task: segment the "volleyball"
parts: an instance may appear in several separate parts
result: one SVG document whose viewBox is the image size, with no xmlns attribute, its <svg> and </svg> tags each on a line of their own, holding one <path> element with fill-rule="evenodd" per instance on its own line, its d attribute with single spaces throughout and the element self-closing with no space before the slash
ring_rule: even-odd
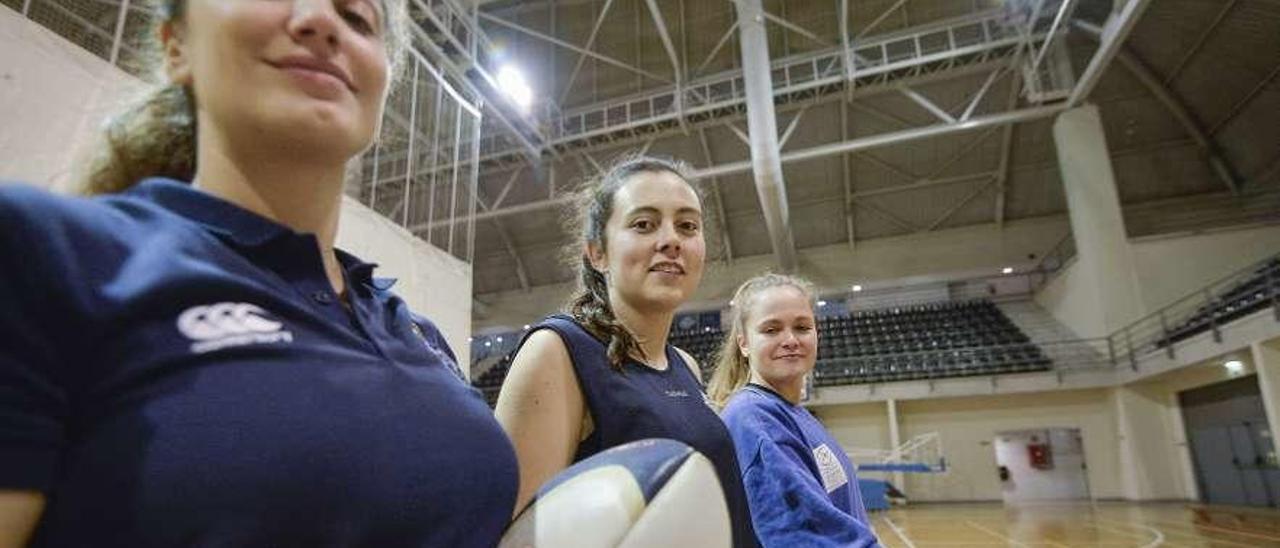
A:
<svg viewBox="0 0 1280 548">
<path fill-rule="evenodd" d="M 560 473 L 541 488 L 535 498 L 509 527 L 499 546 L 503 548 L 554 547 L 572 548 L 690 546 L 709 547 L 730 546 L 732 534 L 727 506 L 713 466 L 709 460 L 685 444 L 667 439 L 647 439 L 615 447 L 576 464 Z"/>
</svg>

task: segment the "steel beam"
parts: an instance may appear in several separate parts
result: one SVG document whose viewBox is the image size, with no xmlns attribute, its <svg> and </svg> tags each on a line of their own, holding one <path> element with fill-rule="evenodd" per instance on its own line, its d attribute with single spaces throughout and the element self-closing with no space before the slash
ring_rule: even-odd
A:
<svg viewBox="0 0 1280 548">
<path fill-rule="evenodd" d="M 995 221 L 998 228 L 1002 228 L 1005 220 L 1006 210 L 1006 192 L 1010 171 L 1009 167 L 1012 153 L 1014 124 L 1008 124 L 1002 130 L 1001 145 L 1001 154 L 996 175 Z M 1016 74 L 1011 72 L 1009 95 L 1007 99 L 1006 108 L 1010 110 L 1015 109 L 1020 93 L 1021 82 Z M 1018 63 L 1016 57 L 1014 63 Z"/>
<path fill-rule="evenodd" d="M 824 145 L 783 154 L 779 157 L 783 163 L 809 160 L 844 153 L 858 152 L 923 138 L 928 138 L 965 132 L 977 129 L 998 127 L 1007 124 L 1025 122 L 1054 116 L 1066 109 L 1064 105 L 1029 108 L 1007 113 L 977 117 L 969 121 L 915 128 Z M 491 217 L 527 213 L 573 204 L 573 196 L 562 196 L 556 198 L 516 205 L 476 215 L 476 221 Z M 752 171 L 752 161 L 723 164 L 717 166 L 693 170 L 690 178 L 697 180 Z M 450 221 L 438 221 L 436 225 L 447 225 Z M 410 230 L 421 230 L 422 226 L 415 226 Z M 459 219 L 454 222 L 461 222 L 467 219 Z"/>
<path fill-rule="evenodd" d="M 974 118 L 969 121 L 915 128 L 856 139 L 840 143 L 834 143 L 791 152 L 780 155 L 783 163 L 815 159 L 840 153 L 865 150 L 923 138 L 935 137 L 999 126 L 1010 123 L 1019 123 L 1054 116 L 1066 109 L 1066 105 L 1053 105 L 1028 108 L 1012 112 L 996 114 Z M 696 177 L 704 177 L 745 172 L 752 169 L 751 162 L 734 162 L 695 172 Z"/>
<path fill-rule="evenodd" d="M 716 203 L 716 216 L 721 237 L 722 249 L 726 263 L 732 264 L 734 257 L 726 212 L 723 202 L 719 179 L 715 176 L 710 178 L 713 197 Z M 698 136 L 706 165 L 715 165 L 711 152 L 705 129 L 698 129 Z"/>
<path fill-rule="evenodd" d="M 531 287 L 524 262 L 519 255 L 512 239 L 509 233 L 500 218 L 494 217 L 489 219 L 498 234 L 500 240 L 514 264 L 518 280 L 523 291 L 528 292 Z M 486 205 L 480 194 L 479 188 L 476 188 L 475 203 L 479 205 L 480 209 L 485 212 L 491 211 L 490 206 Z"/>
<path fill-rule="evenodd" d="M 738 0 L 735 5 L 739 23 L 739 37 L 742 51 L 743 81 L 747 104 L 747 113 L 752 160 L 748 163 L 753 171 L 756 188 L 765 222 L 779 267 L 784 272 L 794 272 L 797 267 L 797 258 L 790 225 L 785 183 L 780 159 L 769 55 L 762 0 Z"/>
<path fill-rule="evenodd" d="M 921 232 L 929 232 L 934 230 L 947 220 L 953 216 L 960 210 L 979 196 L 994 184 L 997 180 L 992 180 L 983 184 L 976 186 L 972 192 L 959 202 L 954 205 L 927 227 Z"/>
<path fill-rule="evenodd" d="M 1200 123 L 1188 109 L 1182 100 L 1173 93 L 1141 58 L 1129 48 L 1123 46 L 1116 54 L 1116 59 L 1147 88 L 1180 124 L 1197 145 L 1205 151 L 1212 170 L 1230 191 L 1238 194 L 1240 185 L 1236 170 L 1228 162 L 1215 138 L 1204 131 Z M 1084 22 L 1077 21 L 1075 26 L 1084 31 L 1086 35 L 1094 39 L 1100 39 L 1101 29 Z"/>
<path fill-rule="evenodd" d="M 853 218 L 852 187 L 852 168 L 850 164 L 852 158 L 852 154 L 844 154 L 840 156 L 841 162 L 843 199 L 842 204 L 842 210 L 846 226 L 846 232 L 847 240 L 850 251 L 855 250 L 856 240 L 855 222 Z M 847 102 L 842 101 L 839 108 L 841 119 L 841 140 L 846 142 L 849 138 Z M 847 8 L 847 0 L 841 0 L 842 8 Z"/>
<path fill-rule="evenodd" d="M 918 232 L 921 228 L 909 221 L 903 219 L 880 207 L 865 201 L 854 201 L 856 206 L 873 212 L 910 232 Z"/>
<path fill-rule="evenodd" d="M 930 179 L 922 179 L 910 184 L 863 191 L 853 193 L 851 197 L 856 200 L 891 194 L 957 184 L 968 182 L 978 179 L 995 177 L 998 172 L 992 171 L 958 175 L 944 178 Z"/>
<path fill-rule="evenodd" d="M 1072 108 L 1082 103 L 1093 90 L 1130 33 L 1152 0 L 1128 0 L 1119 13 L 1113 14 L 1104 25 L 1099 38 L 1099 48 L 1082 74 L 1066 103 L 1067 108 Z"/>
<path fill-rule="evenodd" d="M 908 0 L 898 0 L 897 2 L 888 8 L 879 16 L 870 23 L 859 32 L 854 39 L 854 41 L 860 40 L 869 34 L 872 30 L 889 17 L 892 13 L 905 4 Z"/>
<path fill-rule="evenodd" d="M 605 0 L 604 4 L 594 24 L 590 33 L 586 44 L 583 49 L 590 51 L 594 46 L 599 31 L 605 19 L 614 0 Z M 559 104 L 563 104 L 572 89 L 573 84 L 586 58 L 585 54 L 580 53 L 567 81 L 564 89 L 558 101 Z"/>
<path fill-rule="evenodd" d="M 671 63 L 676 87 L 675 102 L 679 122 L 684 125 L 684 108 L 683 69 L 673 43 L 663 16 L 655 0 L 646 0 L 648 8 L 662 43 Z"/>
<path fill-rule="evenodd" d="M 670 80 L 608 56 L 596 53 L 546 34 L 514 23 L 484 12 L 480 12 L 479 17 L 484 20 L 510 29 L 590 57 L 609 64 L 663 83 L 672 83 Z"/>
<path fill-rule="evenodd" d="M 1216 135 L 1221 129 L 1238 115 L 1244 108 L 1250 104 L 1254 97 L 1267 87 L 1276 76 L 1280 74 L 1280 64 L 1279 64 L 1265 77 L 1247 94 L 1233 106 L 1225 117 L 1214 125 L 1209 131 L 1209 135 Z"/>
<path fill-rule="evenodd" d="M 492 208 L 499 208 L 512 188 L 514 184 L 518 179 L 519 175 L 523 173 L 525 167 L 521 166 L 521 167 L 513 171 L 509 178 L 500 192 L 498 196 L 492 205 Z"/>
<path fill-rule="evenodd" d="M 793 117 L 790 121 L 779 140 L 778 146 L 780 151 L 783 147 L 784 148 L 798 126 L 808 109 L 808 105 L 804 105 Z"/>
<path fill-rule="evenodd" d="M 1202 33 L 1197 40 L 1187 52 L 1175 65 L 1163 82 L 1166 87 L 1173 83 L 1186 65 L 1199 52 L 1203 45 L 1222 21 L 1225 17 L 1236 4 L 1238 0 L 1228 0 L 1223 6 L 1214 19 Z"/>
<path fill-rule="evenodd" d="M 724 34 L 704 60 L 693 72 L 695 75 L 699 73 L 712 61 L 719 52 L 729 41 L 733 37 L 738 25 L 736 20 Z"/>
<path fill-rule="evenodd" d="M 764 11 L 763 15 L 766 19 L 773 22 L 786 29 L 796 33 L 808 39 L 825 47 L 832 47 L 832 44 L 823 39 L 817 35 L 795 24 L 790 22 L 783 18 Z"/>
<path fill-rule="evenodd" d="M 996 80 L 1002 75 L 1005 70 L 1004 68 L 996 68 L 989 76 L 973 97 L 959 119 L 961 122 L 969 119 Z"/>
<path fill-rule="evenodd" d="M 901 86 L 898 90 L 904 95 L 944 122 L 951 123 L 956 122 L 956 118 L 921 94 L 905 86 Z"/>
</svg>

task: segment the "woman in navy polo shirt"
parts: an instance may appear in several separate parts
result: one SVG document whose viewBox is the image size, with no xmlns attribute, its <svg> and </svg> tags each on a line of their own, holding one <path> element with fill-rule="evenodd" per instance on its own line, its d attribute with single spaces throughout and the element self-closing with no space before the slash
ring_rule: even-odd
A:
<svg viewBox="0 0 1280 548">
<path fill-rule="evenodd" d="M 518 350 L 499 397 L 496 414 L 514 443 L 521 466 L 519 508 L 529 501 L 541 484 L 569 465 L 609 448 L 644 438 L 671 438 L 685 443 L 705 455 L 715 466 L 730 513 L 735 547 L 756 545 L 731 439 L 721 420 L 706 402 L 696 360 L 667 342 L 675 310 L 692 295 L 700 282 L 705 260 L 702 203 L 682 164 L 657 158 L 637 157 L 621 160 L 588 189 L 579 208 L 580 238 L 572 253 L 580 276 L 580 289 L 567 305 L 567 314 L 551 316 L 531 327 Z"/>
<path fill-rule="evenodd" d="M 518 484 L 513 448 L 477 393 L 462 381 L 453 355 L 432 323 L 412 313 L 367 264 L 334 248 L 345 165 L 370 145 L 404 46 L 407 17 L 399 0 L 167 0 L 157 3 L 166 86 L 109 125 L 102 157 L 86 184 L 98 198 L 63 198 L 20 186 L 0 189 L 0 427 L 0 547 L 29 542 L 37 546 L 493 546 L 510 517 Z"/>
<path fill-rule="evenodd" d="M 854 469 L 842 447 L 800 403 L 806 376 L 813 370 L 817 356 L 817 331 L 810 283 L 793 276 L 766 274 L 754 277 L 740 286 L 731 302 L 731 323 L 708 392 L 732 434 L 756 530 L 763 546 L 786 546 L 869 548 L 879 546 L 863 506 Z"/>
</svg>

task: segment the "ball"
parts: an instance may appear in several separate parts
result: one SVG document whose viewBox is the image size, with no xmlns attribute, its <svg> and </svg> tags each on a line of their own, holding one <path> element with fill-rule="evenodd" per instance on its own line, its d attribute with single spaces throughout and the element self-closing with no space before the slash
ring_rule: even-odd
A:
<svg viewBox="0 0 1280 548">
<path fill-rule="evenodd" d="M 575 464 L 548 481 L 509 527 L 499 544 L 500 548 L 532 548 L 667 547 L 674 546 L 729 547 L 732 535 L 728 509 L 714 467 L 708 459 L 685 444 L 670 439 L 647 439 L 615 447 Z"/>
</svg>

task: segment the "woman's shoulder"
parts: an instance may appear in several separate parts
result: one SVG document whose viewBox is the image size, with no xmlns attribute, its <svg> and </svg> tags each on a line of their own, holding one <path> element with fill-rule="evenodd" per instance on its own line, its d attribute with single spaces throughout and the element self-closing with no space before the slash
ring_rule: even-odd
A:
<svg viewBox="0 0 1280 548">
<path fill-rule="evenodd" d="M 747 387 L 740 390 L 731 397 L 721 414 L 723 420 L 732 432 L 771 439 L 790 430 L 793 421 L 789 415 L 787 408 L 775 398 Z"/>
<path fill-rule="evenodd" d="M 25 184 L 1 184 L 0 189 L 0 232 L 8 235 L 20 244 L 35 235 L 44 243 L 65 243 L 71 245 L 97 245 L 106 240 L 120 240 L 128 238 L 130 232 L 144 232 L 164 210 L 148 201 L 129 196 L 91 197 L 63 195 Z"/>
</svg>

